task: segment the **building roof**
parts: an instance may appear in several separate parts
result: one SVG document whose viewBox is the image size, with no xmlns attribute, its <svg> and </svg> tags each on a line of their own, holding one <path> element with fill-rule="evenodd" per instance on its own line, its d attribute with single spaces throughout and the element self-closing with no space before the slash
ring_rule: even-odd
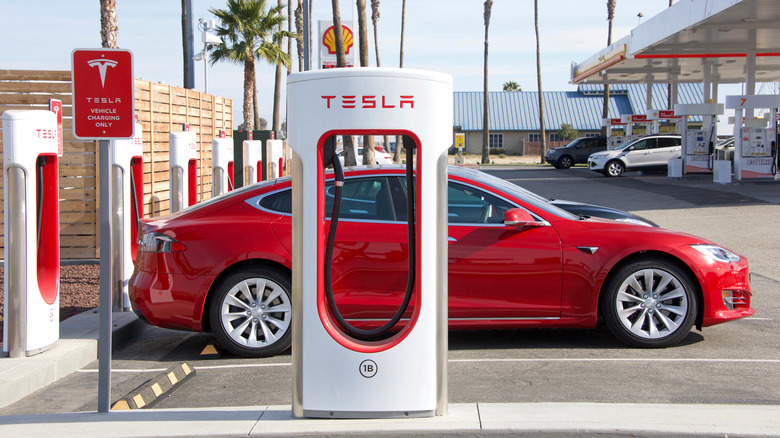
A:
<svg viewBox="0 0 780 438">
<path fill-rule="evenodd" d="M 571 124 L 575 130 L 596 131 L 602 129 L 603 85 L 593 84 L 580 85 L 576 91 L 559 91 L 543 92 L 546 130 L 559 130 L 562 123 Z M 539 131 L 539 115 L 538 92 L 499 92 L 489 92 L 489 121 L 491 130 L 502 131 Z M 610 86 L 609 118 L 617 118 L 624 114 L 646 114 L 646 84 L 622 84 L 617 86 Z M 483 120 L 483 92 L 454 92 L 454 125 L 464 131 L 481 131 Z M 703 84 L 680 83 L 678 87 L 678 103 L 701 103 L 703 99 Z M 667 108 L 668 84 L 654 84 L 652 90 L 653 108 Z"/>
</svg>

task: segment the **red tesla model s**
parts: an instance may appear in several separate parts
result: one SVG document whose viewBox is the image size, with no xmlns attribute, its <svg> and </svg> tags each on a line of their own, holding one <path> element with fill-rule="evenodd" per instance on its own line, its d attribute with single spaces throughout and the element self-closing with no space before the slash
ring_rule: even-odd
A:
<svg viewBox="0 0 780 438">
<path fill-rule="evenodd" d="M 634 347 L 667 347 L 682 340 L 694 325 L 698 328 L 752 315 L 748 261 L 743 257 L 697 236 L 636 224 L 572 214 L 545 199 L 518 186 L 475 170 L 450 166 L 448 189 L 449 324 L 450 328 L 595 327 L 600 315 L 614 336 Z M 143 220 L 138 255 L 129 290 L 134 312 L 151 324 L 167 328 L 213 332 L 220 344 L 235 355 L 258 357 L 276 355 L 291 346 L 291 179 L 284 178 L 245 187 L 167 216 Z M 406 189 L 403 166 L 359 167 L 346 172 L 339 225 L 333 255 L 333 288 L 338 309 L 352 325 L 365 327 L 378 326 L 392 317 L 403 298 L 407 277 Z M 326 204 L 333 201 L 332 174 L 325 190 Z M 513 219 L 504 223 L 505 214 Z"/>
</svg>

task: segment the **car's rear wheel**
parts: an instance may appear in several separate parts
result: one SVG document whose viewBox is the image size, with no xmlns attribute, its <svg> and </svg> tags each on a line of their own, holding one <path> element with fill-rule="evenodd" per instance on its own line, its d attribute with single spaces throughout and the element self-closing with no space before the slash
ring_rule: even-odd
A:
<svg viewBox="0 0 780 438">
<path fill-rule="evenodd" d="M 690 332 L 696 318 L 697 300 L 691 277 L 675 265 L 659 258 L 649 258 L 623 266 L 606 284 L 602 303 L 602 314 L 607 327 L 615 336 L 629 345 L 646 348 L 658 348 L 671 346 L 679 342 Z"/>
<path fill-rule="evenodd" d="M 623 163 L 617 160 L 614 160 L 607 163 L 605 173 L 606 176 L 615 177 L 621 176 L 625 169 Z"/>
<path fill-rule="evenodd" d="M 560 169 L 567 169 L 573 166 L 574 163 L 572 157 L 567 155 L 563 155 L 565 156 L 560 157 L 557 163 L 557 168 Z"/>
<path fill-rule="evenodd" d="M 252 266 L 240 270 L 226 277 L 217 288 L 209 310 L 210 314 L 212 330 L 218 341 L 224 348 L 236 355 L 247 357 L 267 357 L 276 355 L 289 348 L 291 341 L 291 321 L 292 317 L 291 282 L 289 276 L 276 269 L 266 267 Z"/>
</svg>

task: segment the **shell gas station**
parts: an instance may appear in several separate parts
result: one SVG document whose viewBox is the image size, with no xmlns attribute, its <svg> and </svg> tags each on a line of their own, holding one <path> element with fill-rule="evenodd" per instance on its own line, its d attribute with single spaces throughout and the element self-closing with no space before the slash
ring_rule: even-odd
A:
<svg viewBox="0 0 780 438">
<path fill-rule="evenodd" d="M 661 119 L 674 120 L 683 143 L 681 158 L 669 160 L 669 177 L 683 177 L 689 174 L 712 172 L 714 183 L 727 183 L 749 179 L 775 179 L 777 171 L 777 111 L 780 106 L 780 94 L 756 94 L 756 83 L 780 81 L 780 4 L 772 0 L 722 0 L 700 1 L 682 0 L 637 26 L 626 36 L 584 60 L 572 64 L 571 84 L 612 84 L 661 83 L 670 84 L 670 108 L 654 108 L 651 95 L 648 91 L 646 123 Z M 698 104 L 677 104 L 677 91 L 680 83 L 702 83 L 704 87 L 703 101 Z M 716 138 L 734 135 L 733 159 L 729 160 L 713 157 Z M 743 84 L 743 92 L 739 95 L 717 96 L 720 84 Z M 613 131 L 622 134 L 629 131 L 633 120 L 603 120 L 605 127 L 614 124 L 629 127 Z M 717 121 L 726 117 L 734 131 L 717 133 Z M 688 116 L 701 117 L 701 129 L 687 129 Z"/>
</svg>

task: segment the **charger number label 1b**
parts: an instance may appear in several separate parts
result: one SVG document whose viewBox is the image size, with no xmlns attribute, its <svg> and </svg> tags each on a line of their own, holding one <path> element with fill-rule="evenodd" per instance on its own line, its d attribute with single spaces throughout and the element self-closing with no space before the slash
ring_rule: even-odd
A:
<svg viewBox="0 0 780 438">
<path fill-rule="evenodd" d="M 364 360 L 360 365 L 359 370 L 361 375 L 366 378 L 371 378 L 375 376 L 378 370 L 377 364 L 372 360 Z"/>
</svg>

